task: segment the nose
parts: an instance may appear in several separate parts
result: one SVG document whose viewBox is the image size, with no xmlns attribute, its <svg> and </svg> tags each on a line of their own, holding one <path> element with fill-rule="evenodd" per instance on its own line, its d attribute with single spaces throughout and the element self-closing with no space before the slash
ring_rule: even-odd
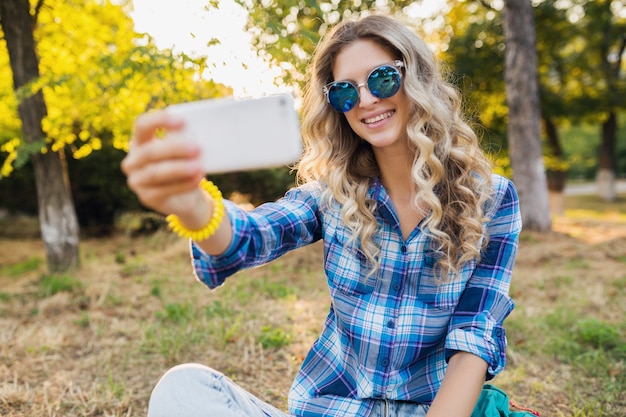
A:
<svg viewBox="0 0 626 417">
<path fill-rule="evenodd" d="M 372 94 L 369 89 L 366 83 L 362 83 L 356 86 L 359 91 L 359 107 L 366 107 L 374 104 L 378 102 L 379 98 Z"/>
</svg>

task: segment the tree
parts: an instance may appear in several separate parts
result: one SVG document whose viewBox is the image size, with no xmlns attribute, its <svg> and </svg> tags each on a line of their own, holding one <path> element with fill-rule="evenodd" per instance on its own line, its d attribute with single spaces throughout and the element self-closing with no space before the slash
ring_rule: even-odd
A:
<svg viewBox="0 0 626 417">
<path fill-rule="evenodd" d="M 449 40 L 442 59 L 453 69 L 456 84 L 462 91 L 465 101 L 469 104 L 468 113 L 474 119 L 476 126 L 483 126 L 483 147 L 496 159 L 505 159 L 507 150 L 506 135 L 507 107 L 504 80 L 504 41 L 501 12 L 482 2 L 456 2 L 447 15 L 447 23 L 444 29 L 448 34 Z M 496 166 L 504 171 L 508 167 Z"/>
<path fill-rule="evenodd" d="M 624 105 L 624 77 L 619 75 L 624 69 L 621 33 L 624 33 L 626 2 L 613 0 L 609 9 L 604 2 L 544 0 L 539 2 L 533 2 L 536 27 L 541 108 L 545 140 L 544 157 L 552 210 L 558 212 L 562 202 L 566 179 L 572 167 L 583 170 L 592 153 L 572 155 L 567 142 L 561 142 L 560 127 L 571 125 L 601 124 L 608 119 L 610 104 L 619 111 Z M 478 107 L 476 112 L 487 128 L 487 132 L 494 132 L 496 136 L 504 133 L 501 128 L 504 87 L 500 82 L 503 78 L 497 60 L 503 61 L 504 42 L 499 9 L 495 9 L 497 2 L 477 1 L 456 2 L 448 16 L 447 30 L 450 34 L 449 48 L 446 53 L 446 60 L 451 63 L 456 72 L 463 75 L 461 87 Z M 617 152 L 613 145 L 603 146 L 605 159 L 616 158 Z M 602 64 L 603 59 L 610 61 L 610 65 Z M 614 177 L 613 170 L 608 177 Z"/>
<path fill-rule="evenodd" d="M 546 0 L 535 7 L 536 32 L 539 56 L 538 67 L 540 84 L 541 110 L 546 144 L 544 153 L 551 210 L 555 214 L 562 215 L 565 208 L 564 192 L 570 165 L 560 136 L 560 126 L 568 120 L 580 120 L 588 110 L 587 106 L 579 106 L 582 90 L 577 75 L 579 71 L 576 65 L 580 51 L 580 43 L 578 39 L 578 29 L 569 17 L 570 10 L 557 0 Z"/>
<path fill-rule="evenodd" d="M 532 6 L 530 0 L 523 2 L 509 2 L 505 9 L 516 9 L 524 5 L 524 24 L 518 24 L 514 10 L 508 14 L 507 48 L 512 53 L 507 53 L 508 74 L 506 78 L 509 109 L 509 140 L 514 177 L 518 186 L 526 228 L 534 230 L 549 230 L 551 226 L 546 180 L 543 165 L 539 123 L 540 117 L 533 13 Z M 269 4 L 242 0 L 236 0 L 249 10 L 250 16 L 248 27 L 253 31 L 253 39 L 258 50 L 267 51 L 271 58 L 287 69 L 285 78 L 302 82 L 302 77 L 296 74 L 305 74 L 304 69 L 321 34 L 325 32 L 328 25 L 350 16 L 368 12 L 374 5 L 392 13 L 399 13 L 412 2 L 398 1 L 394 2 L 366 1 L 317 3 L 303 0 L 298 1 L 274 0 Z M 518 63 L 523 64 L 528 74 L 518 70 Z M 521 31 L 523 38 L 518 39 L 517 31 Z M 518 62 L 521 53 L 524 57 Z M 528 87 L 532 90 L 521 90 Z"/>
<path fill-rule="evenodd" d="M 504 73 L 505 53 L 505 42 L 502 25 L 503 15 L 500 9 L 496 9 L 486 2 L 457 2 L 448 15 L 450 38 L 445 58 L 460 76 L 458 83 L 475 108 L 474 116 L 480 126 L 485 126 L 484 145 L 494 158 L 497 170 L 511 175 L 507 169 L 509 162 L 506 136 L 508 109 L 506 101 Z M 567 173 L 564 149 L 561 145 L 558 130 L 558 122 L 566 116 L 571 107 L 567 101 L 572 97 L 566 93 L 566 87 L 575 86 L 564 62 L 572 56 L 567 44 L 575 32 L 573 26 L 567 19 L 563 11 L 557 9 L 552 0 L 547 0 L 535 6 L 539 80 L 541 87 L 541 106 L 546 144 L 544 154 L 550 198 L 550 205 L 553 212 L 559 212 Z"/>
<path fill-rule="evenodd" d="M 399 18 L 408 19 L 407 14 L 403 13 L 409 6 L 422 3 L 414 0 L 361 0 L 339 1 L 287 0 L 270 0 L 262 2 L 251 0 L 234 0 L 248 10 L 249 15 L 247 30 L 252 33 L 252 42 L 259 54 L 284 70 L 278 82 L 301 87 L 305 83 L 306 69 L 315 48 L 321 36 L 327 31 L 328 27 L 344 18 L 380 11 L 398 14 Z"/>
<path fill-rule="evenodd" d="M 62 154 L 52 151 L 50 144 L 46 144 L 45 137 L 42 127 L 42 121 L 47 113 L 42 90 L 37 90 L 23 98 L 17 107 L 22 124 L 23 136 L 26 143 L 31 146 L 43 147 L 46 151 L 32 155 L 32 159 L 35 172 L 39 209 L 39 217 L 42 236 L 46 248 L 49 270 L 56 272 L 78 267 L 79 261 L 79 228 Z M 39 64 L 34 37 L 34 26 L 37 13 L 31 17 L 29 0 L 2 0 L 0 4 L 0 24 L 4 33 L 12 69 L 14 90 L 17 94 L 39 78 Z M 41 0 L 37 5 L 36 12 L 42 5 Z"/>
<path fill-rule="evenodd" d="M 622 65 L 626 48 L 626 19 L 617 17 L 613 12 L 619 7 L 624 11 L 626 6 L 623 2 L 606 0 L 585 1 L 585 12 L 584 25 L 588 46 L 597 58 L 590 61 L 596 63 L 595 70 L 601 75 L 597 88 L 604 94 L 596 96 L 596 108 L 602 112 L 601 119 L 601 143 L 598 158 L 599 165 L 597 175 L 598 188 L 600 197 L 608 201 L 614 201 L 617 196 L 615 182 L 616 175 L 617 109 L 625 107 L 626 83 L 622 75 Z"/>
<path fill-rule="evenodd" d="M 14 80 L 14 90 L 0 89 L 0 150 L 7 154 L 0 172 L 0 176 L 8 176 L 13 169 L 19 169 L 30 159 L 33 163 L 39 198 L 38 203 L 42 235 L 48 255 L 49 269 L 54 272 L 78 266 L 78 228 L 64 158 L 85 158 L 104 147 L 127 149 L 133 121 L 141 112 L 178 102 L 226 95 L 231 91 L 225 87 L 203 79 L 201 75 L 205 67 L 205 59 L 173 54 L 171 50 L 159 51 L 149 36 L 136 33 L 123 7 L 96 0 L 69 2 L 58 0 L 40 0 L 32 11 L 28 0 L 1 0 L 0 17 L 10 59 L 4 59 L 4 50 L 0 47 L 0 65 L 10 62 Z M 1 75 L 7 68 L 0 68 Z"/>
<path fill-rule="evenodd" d="M 505 79 L 508 109 L 509 108 L 507 132 L 513 177 L 520 196 L 520 209 L 524 226 L 527 230 L 546 231 L 551 230 L 551 221 L 546 178 L 543 160 L 540 130 L 541 111 L 540 110 L 535 27 L 531 0 L 505 0 L 503 8 L 505 45 Z"/>
</svg>

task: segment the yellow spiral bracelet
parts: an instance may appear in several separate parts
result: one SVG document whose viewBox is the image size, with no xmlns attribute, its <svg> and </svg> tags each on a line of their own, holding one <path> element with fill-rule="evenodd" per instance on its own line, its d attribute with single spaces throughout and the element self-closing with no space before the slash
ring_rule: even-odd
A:
<svg viewBox="0 0 626 417">
<path fill-rule="evenodd" d="M 225 212 L 222 193 L 214 183 L 205 179 L 203 179 L 200 184 L 201 188 L 207 192 L 213 198 L 214 202 L 213 215 L 209 222 L 202 228 L 198 230 L 191 230 L 183 226 L 178 216 L 171 214 L 166 217 L 166 220 L 170 229 L 181 237 L 188 238 L 198 242 L 205 240 L 212 236 L 217 230 L 223 218 Z"/>
</svg>

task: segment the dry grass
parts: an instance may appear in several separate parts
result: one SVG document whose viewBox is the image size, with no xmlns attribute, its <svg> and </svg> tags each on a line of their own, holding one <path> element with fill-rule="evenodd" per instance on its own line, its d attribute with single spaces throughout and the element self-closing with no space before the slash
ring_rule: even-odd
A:
<svg viewBox="0 0 626 417">
<path fill-rule="evenodd" d="M 39 417 L 66 416 L 144 416 L 151 388 L 165 369 L 180 362 L 202 362 L 221 370 L 258 396 L 284 409 L 289 386 L 309 347 L 320 331 L 329 303 L 322 270 L 322 256 L 320 244 L 290 254 L 272 264 L 239 274 L 225 286 L 212 293 L 194 279 L 189 265 L 187 244 L 163 231 L 149 237 L 133 238 L 122 236 L 104 240 L 86 240 L 81 245 L 82 268 L 79 274 L 45 281 L 45 253 L 38 239 L 0 240 L 0 415 Z M 598 416 L 623 417 L 626 413 L 625 386 L 626 282 L 626 204 L 623 200 L 614 211 L 600 204 L 589 208 L 586 215 L 571 210 L 582 207 L 580 200 L 569 199 L 567 216 L 555 220 L 555 232 L 545 235 L 524 232 L 512 290 L 517 306 L 508 322 L 510 366 L 493 382 L 506 389 L 517 402 L 539 409 L 543 416 Z M 614 344 L 585 344 L 585 320 L 592 320 L 592 339 L 596 328 L 606 330 Z"/>
</svg>

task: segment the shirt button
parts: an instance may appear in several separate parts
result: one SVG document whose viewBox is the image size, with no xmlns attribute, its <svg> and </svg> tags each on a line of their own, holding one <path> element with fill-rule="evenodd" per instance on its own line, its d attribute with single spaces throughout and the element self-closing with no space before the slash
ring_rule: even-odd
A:
<svg viewBox="0 0 626 417">
<path fill-rule="evenodd" d="M 501 337 L 503 333 L 502 329 L 500 328 L 496 328 L 495 331 L 496 336 Z"/>
<path fill-rule="evenodd" d="M 396 292 L 400 290 L 401 288 L 400 284 L 394 284 L 393 288 L 394 292 L 395 290 Z"/>
<path fill-rule="evenodd" d="M 392 330 L 395 326 L 395 322 L 393 320 L 389 320 L 387 323 L 387 327 L 391 328 Z"/>
<path fill-rule="evenodd" d="M 402 253 L 405 254 L 407 253 L 407 247 L 406 245 L 402 245 L 401 250 Z"/>
<path fill-rule="evenodd" d="M 380 362 L 383 367 L 387 367 L 389 364 L 389 359 L 387 358 L 385 358 L 380 361 L 382 362 Z"/>
</svg>

